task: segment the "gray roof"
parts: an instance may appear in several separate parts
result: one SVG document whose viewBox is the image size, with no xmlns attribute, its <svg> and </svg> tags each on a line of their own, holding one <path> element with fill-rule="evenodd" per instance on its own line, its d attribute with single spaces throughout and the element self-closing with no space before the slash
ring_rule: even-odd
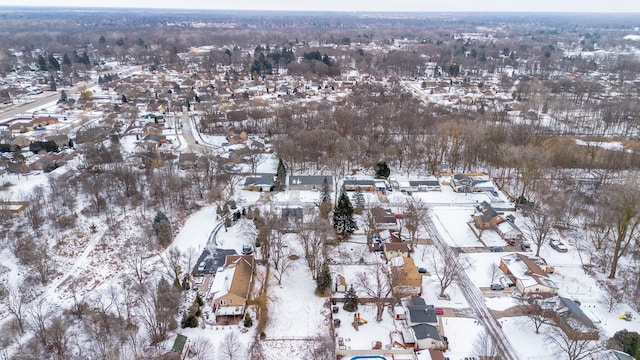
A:
<svg viewBox="0 0 640 360">
<path fill-rule="evenodd" d="M 423 185 L 430 186 L 440 186 L 440 184 L 438 180 L 433 179 L 431 180 L 410 180 L 409 182 L 410 186 L 419 186 Z"/>
<path fill-rule="evenodd" d="M 329 175 L 310 176 L 305 175 L 301 176 L 289 176 L 289 185 L 315 185 L 319 187 L 323 185 L 325 178 L 330 186 L 333 181 L 333 177 Z"/>
<path fill-rule="evenodd" d="M 441 340 L 440 334 L 435 326 L 427 324 L 418 324 L 412 326 L 417 340 L 429 339 Z"/>
<path fill-rule="evenodd" d="M 245 186 L 252 186 L 261 185 L 272 186 L 274 183 L 273 176 L 275 175 L 271 174 L 255 174 L 257 175 L 247 177 L 245 181 Z"/>
<path fill-rule="evenodd" d="M 569 315 L 582 323 L 586 326 L 593 329 L 596 328 L 591 320 L 580 308 L 577 303 L 570 299 L 562 297 L 559 298 L 561 302 L 569 311 Z"/>
<path fill-rule="evenodd" d="M 425 306 L 421 305 L 408 305 L 407 308 L 409 312 L 409 316 L 412 323 L 437 323 L 437 319 L 433 305 L 427 305 Z"/>
<path fill-rule="evenodd" d="M 422 297 L 416 296 L 410 296 L 407 301 L 408 306 L 409 305 L 420 306 L 426 307 L 426 302 Z"/>
<path fill-rule="evenodd" d="M 355 186 L 374 186 L 376 182 L 375 180 L 344 180 L 343 182 L 344 186 L 352 185 Z M 383 180 L 378 180 L 381 181 Z"/>
</svg>

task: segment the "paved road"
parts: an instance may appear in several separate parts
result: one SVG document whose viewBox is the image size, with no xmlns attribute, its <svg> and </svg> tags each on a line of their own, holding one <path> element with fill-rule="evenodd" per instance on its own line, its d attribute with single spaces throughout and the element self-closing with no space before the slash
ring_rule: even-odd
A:
<svg viewBox="0 0 640 360">
<path fill-rule="evenodd" d="M 515 352 L 506 337 L 499 323 L 493 316 L 485 304 L 483 295 L 479 288 L 472 283 L 467 273 L 463 271 L 460 275 L 458 284 L 462 292 L 478 318 L 479 322 L 483 325 L 489 335 L 490 335 L 502 358 L 506 360 L 518 360 Z M 435 245 L 441 252 L 450 253 L 457 258 L 458 255 L 446 242 L 442 240 L 438 231 L 432 221 L 431 216 L 425 217 L 425 225 L 433 240 Z"/>
</svg>

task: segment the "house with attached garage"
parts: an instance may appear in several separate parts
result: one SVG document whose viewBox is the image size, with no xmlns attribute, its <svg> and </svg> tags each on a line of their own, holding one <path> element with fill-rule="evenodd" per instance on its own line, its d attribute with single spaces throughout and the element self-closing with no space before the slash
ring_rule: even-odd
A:
<svg viewBox="0 0 640 360">
<path fill-rule="evenodd" d="M 435 191 L 441 191 L 441 187 L 440 183 L 436 177 L 430 176 L 431 177 L 409 180 L 396 180 L 392 179 L 391 183 L 396 190 L 403 192 L 411 191 L 412 192 Z"/>
<path fill-rule="evenodd" d="M 537 294 L 545 296 L 557 295 L 558 287 L 550 278 L 548 273 L 544 271 L 536 261 L 520 253 L 511 253 L 501 257 L 499 266 L 501 270 L 513 280 L 517 290 L 523 295 L 530 294 Z"/>
<path fill-rule="evenodd" d="M 522 240 L 523 234 L 514 223 L 513 216 L 508 216 L 505 218 L 502 213 L 498 213 L 488 202 L 484 201 L 476 207 L 474 215 L 473 214 L 475 227 L 482 230 L 490 229 L 496 231 L 500 236 L 504 240 L 511 244 L 518 240 Z"/>
<path fill-rule="evenodd" d="M 223 268 L 218 270 L 212 283 L 210 292 L 213 298 L 213 311 L 216 316 L 216 321 L 230 321 L 239 319 L 244 315 L 250 291 L 250 286 L 252 281 L 254 265 L 254 259 L 253 255 L 231 255 L 226 257 L 226 262 Z"/>
<path fill-rule="evenodd" d="M 384 209 L 380 207 L 375 207 L 369 210 L 374 219 L 376 231 L 391 230 L 397 230 L 397 223 L 395 215 L 388 209 Z"/>
<path fill-rule="evenodd" d="M 263 192 L 272 191 L 274 185 L 274 174 L 257 174 L 252 176 L 247 177 L 244 184 L 244 190 L 257 191 Z"/>
</svg>

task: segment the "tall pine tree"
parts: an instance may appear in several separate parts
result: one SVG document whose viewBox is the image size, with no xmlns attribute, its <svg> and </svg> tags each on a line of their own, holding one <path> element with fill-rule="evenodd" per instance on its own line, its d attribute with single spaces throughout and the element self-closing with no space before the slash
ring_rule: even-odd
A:
<svg viewBox="0 0 640 360">
<path fill-rule="evenodd" d="M 342 191 L 340 195 L 338 202 L 334 208 L 333 219 L 333 225 L 337 232 L 342 236 L 347 236 L 353 233 L 356 228 L 356 224 L 353 215 L 353 207 L 346 192 Z"/>
<path fill-rule="evenodd" d="M 327 177 L 325 177 L 322 184 L 322 201 L 329 201 L 331 200 L 330 189 Z"/>
<path fill-rule="evenodd" d="M 286 169 L 282 160 L 283 159 L 279 159 L 279 161 L 276 176 L 276 191 L 280 191 L 284 190 L 286 183 Z"/>
<path fill-rule="evenodd" d="M 358 298 L 356 293 L 352 286 L 350 286 L 350 287 L 345 294 L 343 308 L 345 311 L 352 312 L 356 311 L 358 308 Z"/>
</svg>

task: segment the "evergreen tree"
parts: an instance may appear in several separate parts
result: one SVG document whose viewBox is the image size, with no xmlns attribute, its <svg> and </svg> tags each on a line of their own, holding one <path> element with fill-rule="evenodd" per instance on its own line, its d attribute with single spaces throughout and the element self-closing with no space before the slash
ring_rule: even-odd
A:
<svg viewBox="0 0 640 360">
<path fill-rule="evenodd" d="M 51 54 L 48 57 L 49 67 L 51 70 L 58 71 L 60 70 L 60 65 L 57 59 Z"/>
<path fill-rule="evenodd" d="M 165 214 L 159 211 L 158 211 L 154 219 L 153 226 L 154 231 L 157 237 L 159 244 L 163 246 L 167 246 L 171 243 L 172 239 L 172 233 L 171 226 L 169 220 Z"/>
<path fill-rule="evenodd" d="M 52 74 L 49 79 L 49 90 L 52 91 L 56 91 L 57 89 L 57 87 L 55 79 Z"/>
<path fill-rule="evenodd" d="M 253 321 L 249 313 L 245 313 L 244 322 L 244 326 L 248 328 L 252 326 L 253 325 Z"/>
<path fill-rule="evenodd" d="M 352 286 L 350 286 L 350 287 L 345 294 L 344 301 L 343 309 L 346 311 L 353 312 L 357 310 L 358 308 L 358 298 L 356 293 Z"/>
<path fill-rule="evenodd" d="M 276 190 L 280 191 L 284 190 L 286 183 L 286 169 L 282 160 L 283 159 L 279 159 L 278 168 L 277 166 L 276 183 Z"/>
<path fill-rule="evenodd" d="M 361 189 L 359 186 L 354 194 L 354 203 L 357 208 L 362 209 L 364 208 L 365 204 L 365 199 Z"/>
<path fill-rule="evenodd" d="M 66 94 L 65 90 L 61 90 L 60 95 L 59 101 L 57 102 L 67 102 L 68 100 L 67 94 Z"/>
<path fill-rule="evenodd" d="M 356 224 L 353 215 L 353 207 L 346 192 L 342 191 L 337 204 L 334 209 L 333 218 L 333 225 L 336 230 L 339 234 L 343 236 L 347 236 L 354 232 L 356 228 Z"/>
<path fill-rule="evenodd" d="M 121 98 L 121 101 L 123 104 L 128 102 L 127 98 L 124 93 Z"/>
<path fill-rule="evenodd" d="M 64 53 L 63 58 L 62 64 L 65 66 L 71 66 L 72 64 L 70 59 L 67 54 L 68 53 Z"/>
<path fill-rule="evenodd" d="M 317 288 L 316 289 L 319 294 L 323 294 L 327 291 L 326 290 L 330 288 L 332 284 L 332 280 L 329 268 L 326 264 L 324 264 L 320 272 L 317 276 L 316 281 Z"/>
<path fill-rule="evenodd" d="M 325 201 L 330 201 L 331 199 L 330 191 L 329 189 L 329 185 L 327 177 L 325 177 L 322 184 L 322 196 L 321 200 L 324 202 Z"/>
<path fill-rule="evenodd" d="M 375 172 L 375 176 L 379 178 L 388 178 L 390 174 L 390 169 L 386 162 L 382 161 L 376 164 L 374 168 Z"/>
<path fill-rule="evenodd" d="M 625 329 L 617 332 L 614 335 L 608 342 L 610 348 L 619 349 L 637 359 L 640 359 L 640 335 L 636 332 L 631 332 Z"/>
<path fill-rule="evenodd" d="M 37 61 L 38 67 L 40 71 L 47 71 L 47 65 L 46 61 L 42 55 L 39 55 Z"/>
</svg>

